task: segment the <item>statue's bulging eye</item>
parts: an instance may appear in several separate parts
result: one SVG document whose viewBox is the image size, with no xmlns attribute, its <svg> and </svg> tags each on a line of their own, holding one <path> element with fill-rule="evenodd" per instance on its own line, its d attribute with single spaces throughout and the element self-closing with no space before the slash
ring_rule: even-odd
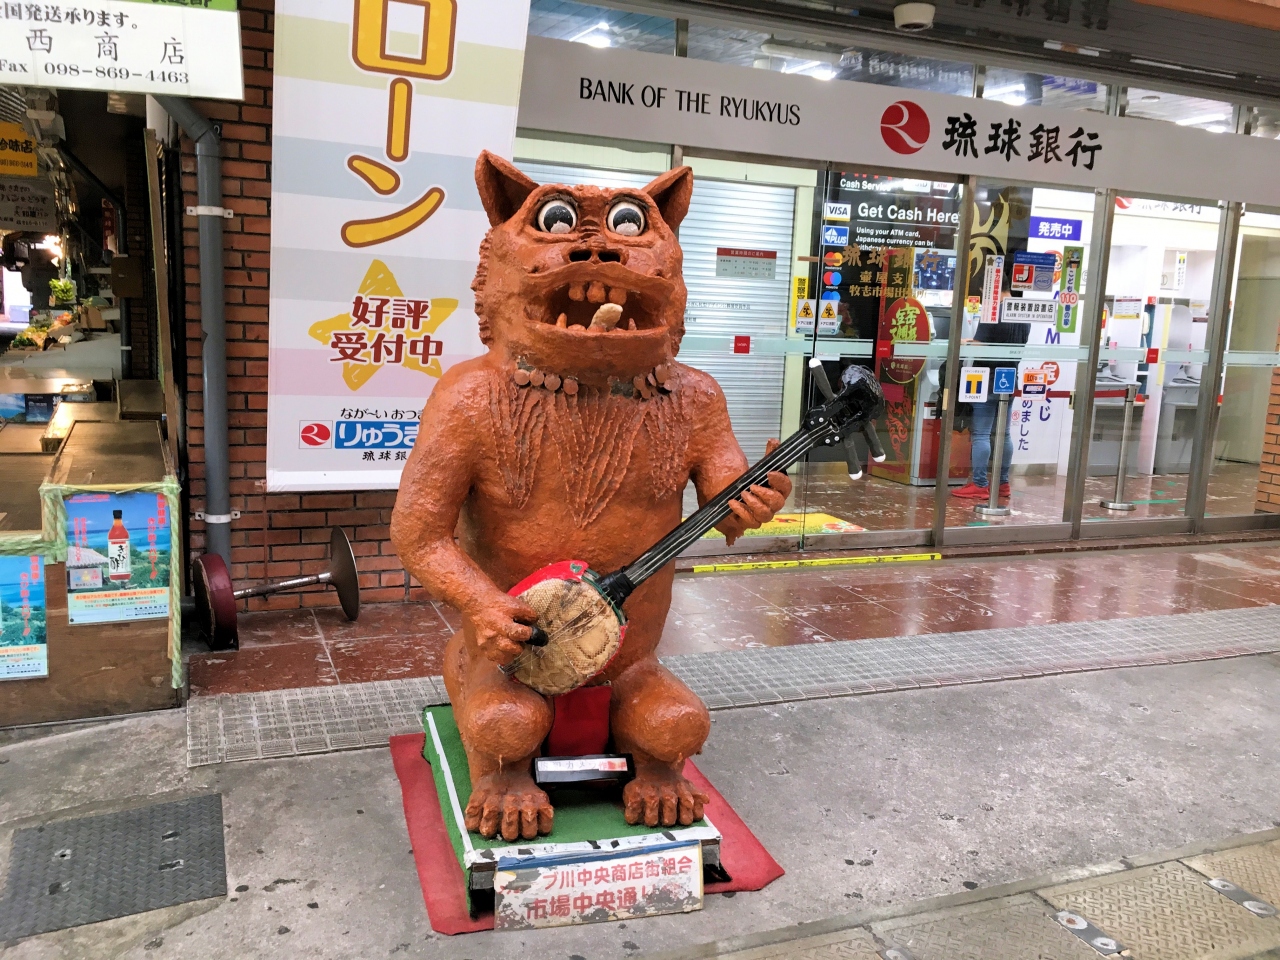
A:
<svg viewBox="0 0 1280 960">
<path fill-rule="evenodd" d="M 542 231 L 557 234 L 569 233 L 577 226 L 577 212 L 573 205 L 564 198 L 554 198 L 544 203 L 537 213 L 535 220 L 536 226 Z"/>
<path fill-rule="evenodd" d="M 640 204 L 632 200 L 625 200 L 615 203 L 609 210 L 607 218 L 608 228 L 613 232 L 623 236 L 634 237 L 644 232 L 646 224 L 644 212 Z"/>
</svg>

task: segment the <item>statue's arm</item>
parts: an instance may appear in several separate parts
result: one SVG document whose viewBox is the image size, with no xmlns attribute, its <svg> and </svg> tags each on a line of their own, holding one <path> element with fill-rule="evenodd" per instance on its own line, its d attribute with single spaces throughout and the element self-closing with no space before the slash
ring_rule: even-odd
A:
<svg viewBox="0 0 1280 960">
<path fill-rule="evenodd" d="M 695 485 L 700 506 L 727 487 L 745 471 L 749 464 L 733 433 L 723 392 L 714 379 L 704 373 L 694 371 L 692 406 L 694 415 L 689 448 L 691 477 Z M 724 534 L 730 546 L 746 529 L 758 528 L 781 510 L 791 490 L 791 482 L 785 473 L 773 472 L 768 475 L 769 486 L 753 485 L 730 503 L 732 513 L 715 528 Z"/>
<path fill-rule="evenodd" d="M 526 604 L 503 592 L 456 543 L 454 534 L 461 508 L 475 482 L 478 447 L 474 430 L 480 410 L 473 409 L 463 384 L 447 375 L 434 390 L 423 412 L 417 440 L 403 472 L 391 524 L 391 538 L 402 564 L 436 597 L 450 604 L 472 622 L 479 647 L 495 662 L 505 663 L 517 654 L 532 632 L 522 621 L 532 621 L 536 613 Z"/>
</svg>

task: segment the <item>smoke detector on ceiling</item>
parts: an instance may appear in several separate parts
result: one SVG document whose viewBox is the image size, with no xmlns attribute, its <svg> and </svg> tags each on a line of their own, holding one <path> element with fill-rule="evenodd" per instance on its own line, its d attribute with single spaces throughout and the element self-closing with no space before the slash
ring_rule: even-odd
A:
<svg viewBox="0 0 1280 960">
<path fill-rule="evenodd" d="M 935 13 L 935 4 L 925 2 L 903 2 L 895 5 L 894 10 L 895 25 L 897 29 L 906 32 L 919 32 L 929 29 L 933 26 Z"/>
</svg>

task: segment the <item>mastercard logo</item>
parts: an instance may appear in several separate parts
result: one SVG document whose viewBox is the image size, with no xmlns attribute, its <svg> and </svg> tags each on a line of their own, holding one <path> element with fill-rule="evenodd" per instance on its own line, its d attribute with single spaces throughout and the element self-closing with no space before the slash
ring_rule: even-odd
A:
<svg viewBox="0 0 1280 960">
<path fill-rule="evenodd" d="M 890 104 L 883 113 L 880 124 L 882 138 L 888 147 L 896 153 L 905 155 L 914 154 L 923 148 L 929 139 L 930 127 L 928 116 L 919 105 L 911 101 L 901 100 Z"/>
<path fill-rule="evenodd" d="M 842 252 L 829 252 L 824 255 L 824 264 L 829 267 L 838 267 L 843 264 L 844 258 Z"/>
</svg>

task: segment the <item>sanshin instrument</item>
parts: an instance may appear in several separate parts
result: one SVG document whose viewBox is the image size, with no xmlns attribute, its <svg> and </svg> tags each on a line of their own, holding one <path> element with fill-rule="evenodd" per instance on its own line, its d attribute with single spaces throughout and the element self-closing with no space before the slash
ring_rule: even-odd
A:
<svg viewBox="0 0 1280 960">
<path fill-rule="evenodd" d="M 866 368 L 851 365 L 843 372 L 839 393 L 832 390 L 819 359 L 810 360 L 811 378 L 826 402 L 811 408 L 801 428 L 624 569 L 601 575 L 581 560 L 568 560 L 539 569 L 508 592 L 526 602 L 537 612 L 532 635 L 519 655 L 501 670 L 548 697 L 563 694 L 586 683 L 606 668 L 623 644 L 627 623 L 621 606 L 639 586 L 732 513 L 729 503 L 754 484 L 766 485 L 769 472 L 782 471 L 816 447 L 843 443 L 851 478 L 858 479 L 863 471 L 851 438 L 861 431 L 876 463 L 886 459 L 873 425 L 884 410 L 884 396 L 874 374 Z"/>
</svg>

